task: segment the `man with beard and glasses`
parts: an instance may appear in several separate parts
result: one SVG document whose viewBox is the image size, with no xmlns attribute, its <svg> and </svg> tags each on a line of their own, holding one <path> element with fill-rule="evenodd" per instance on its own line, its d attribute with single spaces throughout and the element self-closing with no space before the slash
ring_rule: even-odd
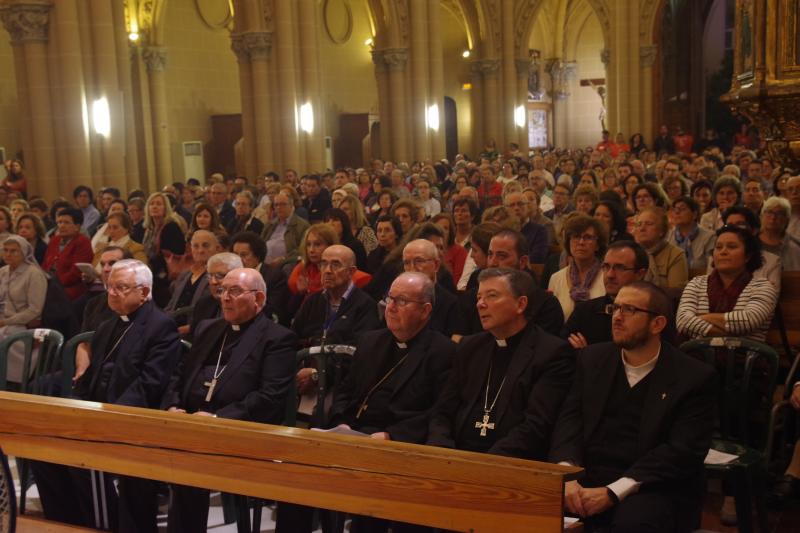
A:
<svg viewBox="0 0 800 533">
<path fill-rule="evenodd" d="M 577 371 L 573 387 L 562 407 L 551 442 L 550 459 L 554 462 L 584 467 L 582 479 L 565 484 L 565 506 L 568 512 L 583 517 L 589 531 L 690 531 L 699 526 L 701 497 L 704 491 L 703 461 L 709 449 L 715 420 L 716 376 L 714 368 L 687 356 L 660 339 L 672 313 L 670 300 L 663 290 L 648 282 L 637 281 L 620 288 L 613 305 L 612 324 L 613 342 L 596 344 L 585 347 L 577 361 Z"/>
</svg>

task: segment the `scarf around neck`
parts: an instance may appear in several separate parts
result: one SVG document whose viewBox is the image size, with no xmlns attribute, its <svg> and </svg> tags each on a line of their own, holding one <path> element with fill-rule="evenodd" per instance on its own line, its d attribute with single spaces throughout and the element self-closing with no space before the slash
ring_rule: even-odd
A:
<svg viewBox="0 0 800 533">
<path fill-rule="evenodd" d="M 594 281 L 600 270 L 601 266 L 600 261 L 596 259 L 584 278 L 583 282 L 580 281 L 579 271 L 577 266 L 572 258 L 569 258 L 568 272 L 570 283 L 570 296 L 572 300 L 576 302 L 589 300 L 590 289 Z"/>
</svg>

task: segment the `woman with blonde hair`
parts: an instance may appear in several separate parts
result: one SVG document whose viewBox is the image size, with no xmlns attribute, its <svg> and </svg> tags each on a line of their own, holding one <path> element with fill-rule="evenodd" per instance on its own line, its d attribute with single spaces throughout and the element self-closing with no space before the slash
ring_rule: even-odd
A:
<svg viewBox="0 0 800 533">
<path fill-rule="evenodd" d="M 339 208 L 344 211 L 350 221 L 350 225 L 354 236 L 364 247 L 367 254 L 373 251 L 378 245 L 378 241 L 374 230 L 370 226 L 365 213 L 364 208 L 358 198 L 349 193 L 341 202 Z"/>
<path fill-rule="evenodd" d="M 153 273 L 153 298 L 162 309 L 168 303 L 170 296 L 169 290 L 170 278 L 176 276 L 183 270 L 182 265 L 186 252 L 185 221 L 173 211 L 169 200 L 165 193 L 155 192 L 150 195 L 146 203 L 143 227 L 145 231 L 144 235 L 143 244 L 149 265 Z"/>
</svg>

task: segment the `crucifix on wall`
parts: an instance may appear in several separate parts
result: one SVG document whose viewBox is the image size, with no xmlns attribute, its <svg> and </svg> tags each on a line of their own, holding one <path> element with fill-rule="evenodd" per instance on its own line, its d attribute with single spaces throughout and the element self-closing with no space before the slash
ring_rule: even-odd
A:
<svg viewBox="0 0 800 533">
<path fill-rule="evenodd" d="M 601 110 L 598 118 L 601 124 L 603 131 L 607 129 L 605 124 L 606 112 L 606 104 L 605 100 L 606 96 L 606 85 L 605 87 L 606 80 L 603 78 L 596 78 L 594 79 L 584 79 L 580 80 L 580 86 L 585 87 L 590 87 L 594 89 L 600 97 L 601 101 Z"/>
</svg>

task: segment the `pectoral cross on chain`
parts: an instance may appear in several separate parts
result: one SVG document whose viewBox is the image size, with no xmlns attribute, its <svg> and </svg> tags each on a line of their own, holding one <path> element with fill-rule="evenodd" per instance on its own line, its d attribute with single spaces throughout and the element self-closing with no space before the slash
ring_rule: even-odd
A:
<svg viewBox="0 0 800 533">
<path fill-rule="evenodd" d="M 477 420 L 475 423 L 475 428 L 480 430 L 480 436 L 485 437 L 487 434 L 487 429 L 491 430 L 495 429 L 495 423 L 489 423 L 490 415 L 488 411 L 483 414 L 482 422 Z"/>
<path fill-rule="evenodd" d="M 209 389 L 205 398 L 205 402 L 210 402 L 212 398 L 215 388 L 217 384 L 217 379 L 213 378 L 211 381 L 207 381 L 202 384 Z"/>
</svg>

